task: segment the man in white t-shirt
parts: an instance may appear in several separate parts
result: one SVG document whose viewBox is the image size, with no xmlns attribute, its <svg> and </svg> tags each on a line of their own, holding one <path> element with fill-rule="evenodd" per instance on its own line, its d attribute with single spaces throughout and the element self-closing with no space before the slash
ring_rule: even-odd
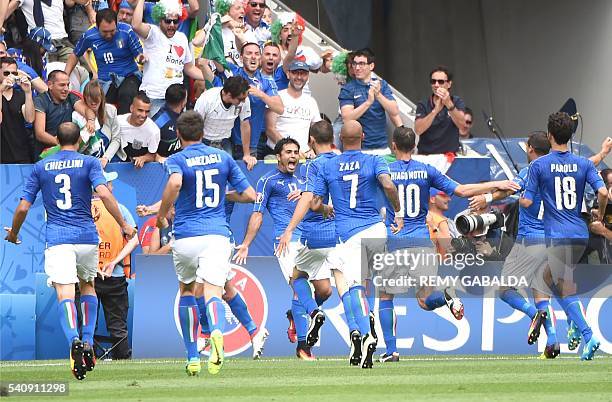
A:
<svg viewBox="0 0 612 402">
<path fill-rule="evenodd" d="M 278 92 L 284 105 L 284 111 L 280 116 L 269 109 L 266 113 L 266 124 L 267 146 L 272 149 L 279 140 L 290 136 L 299 142 L 301 157 L 305 157 L 310 158 L 315 156 L 313 151 L 309 147 L 308 142 L 310 125 L 321 120 L 318 106 L 315 99 L 310 95 L 303 93 L 303 89 L 307 82 L 309 77 L 309 67 L 305 62 L 299 61 L 294 61 L 288 68 L 289 85 L 287 89 Z"/>
<path fill-rule="evenodd" d="M 240 118 L 241 140 L 249 145 L 251 132 L 249 121 L 251 114 L 250 104 L 248 93 L 250 86 L 248 81 L 243 76 L 234 76 L 227 79 L 222 87 L 217 87 L 206 90 L 196 101 L 194 108 L 204 119 L 204 133 L 203 142 L 207 145 L 224 150 L 232 155 L 231 131 L 234 125 L 236 118 Z M 256 164 L 256 159 L 247 153 L 242 157 L 249 170 Z"/>
<path fill-rule="evenodd" d="M 49 52 L 48 57 L 49 61 L 57 61 L 66 62 L 68 57 L 72 53 L 74 46 L 68 39 L 68 35 L 65 28 L 63 15 L 64 11 L 64 0 L 17 0 L 8 2 L 7 17 L 11 15 L 19 6 L 25 17 L 28 27 L 28 31 L 31 31 L 38 27 L 44 27 L 50 34 L 50 39 L 56 51 Z M 95 14 L 90 1 L 79 0 L 78 3 L 84 5 L 91 23 L 95 22 Z M 40 1 L 41 13 L 35 12 L 35 2 Z"/>
<path fill-rule="evenodd" d="M 165 91 L 171 84 L 182 84 L 184 80 L 184 75 L 197 80 L 204 80 L 201 70 L 195 67 L 187 38 L 178 28 L 182 11 L 179 1 L 163 0 L 157 3 L 156 7 L 161 7 L 164 11 L 164 17 L 160 19 L 159 26 L 143 23 L 143 16 L 144 0 L 138 0 L 134 13 L 132 23 L 133 30 L 143 39 L 143 53 L 146 59 L 144 67 L 142 83 L 140 89 L 144 91 L 151 100 L 151 117 L 165 104 Z"/>
<path fill-rule="evenodd" d="M 155 161 L 157 149 L 160 141 L 160 132 L 159 128 L 148 116 L 151 106 L 151 101 L 142 90 L 135 97 L 130 108 L 130 113 L 118 116 L 120 131 L 121 146 L 130 161 L 134 163 L 135 167 L 140 168 L 147 162 Z"/>
</svg>

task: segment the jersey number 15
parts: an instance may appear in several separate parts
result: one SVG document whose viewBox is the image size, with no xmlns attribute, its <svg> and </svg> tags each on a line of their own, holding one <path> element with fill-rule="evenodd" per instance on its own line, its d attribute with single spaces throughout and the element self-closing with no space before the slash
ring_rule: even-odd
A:
<svg viewBox="0 0 612 402">
<path fill-rule="evenodd" d="M 219 205 L 220 195 L 220 186 L 213 181 L 213 176 L 219 174 L 219 169 L 210 169 L 202 171 L 200 170 L 195 171 L 196 181 L 196 196 L 195 202 L 196 208 L 201 208 L 205 206 L 213 209 Z M 213 191 L 212 197 L 208 196 L 204 197 L 204 189 Z"/>
</svg>

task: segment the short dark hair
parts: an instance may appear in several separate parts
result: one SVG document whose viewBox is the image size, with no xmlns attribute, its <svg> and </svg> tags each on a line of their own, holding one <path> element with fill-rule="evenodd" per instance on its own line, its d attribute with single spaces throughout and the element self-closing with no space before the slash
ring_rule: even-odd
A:
<svg viewBox="0 0 612 402">
<path fill-rule="evenodd" d="M 366 57 L 368 63 L 375 63 L 375 56 L 373 51 L 369 48 L 364 48 L 351 52 L 352 57 L 351 61 L 356 57 L 360 56 L 362 57 Z"/>
<path fill-rule="evenodd" d="M 274 151 L 275 155 L 280 155 L 285 145 L 290 144 L 295 144 L 299 151 L 300 147 L 299 142 L 293 138 L 289 137 L 285 137 L 287 138 L 283 138 L 277 142 L 274 148 Z"/>
<path fill-rule="evenodd" d="M 472 109 L 468 107 L 465 107 L 464 112 L 465 115 L 469 115 L 473 117 L 474 116 L 473 113 Z"/>
<path fill-rule="evenodd" d="M 100 27 L 99 26 L 103 21 L 108 23 L 112 23 L 113 22 L 117 23 L 117 15 L 112 9 L 108 8 L 101 10 L 96 13 L 96 27 Z"/>
<path fill-rule="evenodd" d="M 241 95 L 248 91 L 250 86 L 248 81 L 244 77 L 240 76 L 232 76 L 226 80 L 223 86 L 223 92 L 230 94 L 234 99 Z"/>
<path fill-rule="evenodd" d="M 133 101 L 137 99 L 141 101 L 146 104 L 151 104 L 151 101 L 144 91 L 138 91 L 138 93 L 134 96 Z"/>
<path fill-rule="evenodd" d="M 77 144 L 80 139 L 80 130 L 78 126 L 74 123 L 70 122 L 64 122 L 58 126 L 57 134 L 57 138 L 60 146 L 71 145 Z"/>
<path fill-rule="evenodd" d="M 5 56 L 7 57 L 1 57 L 0 60 L 0 66 L 3 64 L 7 64 L 11 65 L 12 64 L 17 65 L 17 64 L 16 60 L 12 57 Z"/>
<path fill-rule="evenodd" d="M 55 81 L 58 75 L 63 75 L 68 77 L 68 75 L 62 70 L 53 70 L 48 74 L 47 79 L 48 82 L 53 81 Z"/>
<path fill-rule="evenodd" d="M 392 140 L 395 144 L 398 150 L 404 152 L 412 152 L 416 144 L 416 135 L 412 128 L 401 126 L 395 128 L 393 132 Z"/>
<path fill-rule="evenodd" d="M 430 71 L 428 79 L 429 78 L 430 80 L 434 72 L 442 72 L 446 74 L 448 82 L 453 80 L 453 75 L 449 69 L 449 68 L 443 65 L 439 65 Z"/>
<path fill-rule="evenodd" d="M 190 110 L 182 113 L 178 118 L 176 123 L 176 127 L 180 136 L 184 139 L 188 141 L 196 141 L 201 140 L 203 135 L 204 121 L 201 115 L 197 111 Z"/>
<path fill-rule="evenodd" d="M 529 134 L 527 144 L 533 148 L 537 155 L 542 156 L 548 154 L 550 150 L 551 146 L 548 140 L 547 133 L 543 131 L 534 131 Z"/>
<path fill-rule="evenodd" d="M 240 55 L 242 56 L 246 47 L 250 45 L 258 46 L 256 47 L 259 49 L 260 55 L 261 53 L 261 49 L 258 43 L 252 42 L 245 42 L 240 49 Z"/>
<path fill-rule="evenodd" d="M 565 144 L 570 140 L 573 133 L 574 126 L 573 122 L 571 118 L 567 113 L 563 112 L 557 112 L 550 115 L 548 119 L 548 131 L 554 138 L 556 143 L 560 145 Z"/>
<path fill-rule="evenodd" d="M 309 136 L 313 138 L 317 144 L 332 144 L 334 139 L 333 128 L 331 124 L 325 120 L 321 120 L 312 124 L 309 130 Z"/>
<path fill-rule="evenodd" d="M 183 84 L 172 84 L 166 89 L 165 96 L 165 102 L 172 106 L 180 105 L 179 104 L 184 101 L 187 95 L 187 91 Z"/>
</svg>

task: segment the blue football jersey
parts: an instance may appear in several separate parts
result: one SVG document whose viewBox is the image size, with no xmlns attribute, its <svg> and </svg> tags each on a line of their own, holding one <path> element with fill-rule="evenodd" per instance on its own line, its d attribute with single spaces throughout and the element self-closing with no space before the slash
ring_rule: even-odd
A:
<svg viewBox="0 0 612 402">
<path fill-rule="evenodd" d="M 404 218 L 404 226 L 398 234 L 392 234 L 390 227 L 394 223 L 395 213 L 389 201 L 385 198 L 386 214 L 386 222 L 390 243 L 400 247 L 432 246 L 428 229 L 426 223 L 431 186 L 450 195 L 454 193 L 458 183 L 443 174 L 433 166 L 412 159 L 407 161 L 403 160 L 398 160 L 390 164 L 391 177 L 398 190 L 401 208 L 400 213 Z"/>
<path fill-rule="evenodd" d="M 338 238 L 344 242 L 354 235 L 377 223 L 382 221 L 377 205 L 376 196 L 379 187 L 378 176 L 382 174 L 390 174 L 389 168 L 386 162 L 379 156 L 365 154 L 357 150 L 351 150 L 343 153 L 334 158 L 330 158 L 323 166 L 318 175 L 313 194 L 322 197 L 329 195 L 333 204 L 335 212 L 336 233 Z"/>
<path fill-rule="evenodd" d="M 137 65 L 134 59 L 143 51 L 142 46 L 136 34 L 132 29 L 130 25 L 119 22 L 114 37 L 110 40 L 105 40 L 100 34 L 97 27 L 93 27 L 86 31 L 76 44 L 74 52 L 79 57 L 83 55 L 87 49 L 91 49 L 95 57 L 98 70 L 99 80 L 106 81 L 112 80 L 110 74 L 113 73 L 123 77 L 128 76 L 138 71 Z"/>
<path fill-rule="evenodd" d="M 61 244 L 98 244 L 99 240 L 96 227 L 92 217 L 91 210 L 92 188 L 106 184 L 101 165 L 98 159 L 71 151 L 62 150 L 55 154 L 36 163 L 30 176 L 25 185 L 22 199 L 34 204 L 38 191 L 42 192 L 44 207 L 47 213 L 46 240 L 48 247 Z"/>
<path fill-rule="evenodd" d="M 229 237 L 230 232 L 225 210 L 225 190 L 228 183 L 240 193 L 244 192 L 249 186 L 248 180 L 231 156 L 224 151 L 201 144 L 194 144 L 171 156 L 165 161 L 169 176 L 175 173 L 182 175 L 182 186 L 178 197 L 175 203 L 175 211 L 174 230 L 176 239 L 214 234 Z"/>
<path fill-rule="evenodd" d="M 302 222 L 302 233 L 301 242 L 312 249 L 334 247 L 337 243 L 337 239 L 335 231 L 335 224 L 333 219 L 324 219 L 322 214 L 316 213 L 312 211 L 308 211 Z M 303 192 L 313 192 L 318 174 L 322 167 L 328 160 L 337 156 L 334 152 L 329 152 L 319 155 L 314 159 L 308 160 L 300 168 L 300 175 L 303 185 Z M 323 199 L 324 204 L 329 203 L 329 197 L 327 194 Z"/>
<path fill-rule="evenodd" d="M 286 198 L 293 191 L 300 189 L 300 184 L 298 179 L 294 174 L 288 173 L 284 173 L 276 169 L 262 176 L 258 181 L 256 187 L 257 196 L 253 208 L 253 212 L 259 212 L 263 213 L 266 208 L 270 214 L 274 223 L 275 244 L 288 225 L 294 213 L 297 201 L 290 201 Z M 301 237 L 301 224 L 294 232 L 292 237 L 295 241 Z"/>
<path fill-rule="evenodd" d="M 539 193 L 534 193 L 533 203 L 529 208 L 519 207 L 519 218 L 517 240 L 528 239 L 542 239 L 545 237 L 543 220 L 543 214 L 544 208 L 542 200 Z M 527 181 L 529 166 L 523 168 L 513 180 L 516 183 L 522 188 L 518 191 L 522 193 L 525 189 Z"/>
<path fill-rule="evenodd" d="M 585 239 L 589 237 L 587 226 L 581 216 L 582 203 L 586 182 L 596 191 L 600 188 L 605 186 L 592 161 L 568 152 L 551 151 L 548 155 L 542 156 L 531 163 L 528 174 L 526 189 L 524 197 L 535 202 L 537 193 L 541 196 L 544 206 L 543 224 L 546 238 L 555 239 Z"/>
</svg>

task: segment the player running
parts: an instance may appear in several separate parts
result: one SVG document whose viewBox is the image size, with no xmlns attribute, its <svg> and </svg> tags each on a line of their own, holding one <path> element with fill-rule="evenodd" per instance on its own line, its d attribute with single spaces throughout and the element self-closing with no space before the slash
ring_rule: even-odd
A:
<svg viewBox="0 0 612 402">
<path fill-rule="evenodd" d="M 351 365 L 359 365 L 363 368 L 372 368 L 373 363 L 372 358 L 377 342 L 370 329 L 369 308 L 362 282 L 368 276 L 374 254 L 384 253 L 387 233 L 376 204 L 376 196 L 379 186 L 396 212 L 401 210 L 397 190 L 391 179 L 389 168 L 383 158 L 373 155 L 368 155 L 361 152 L 361 145 L 363 138 L 362 126 L 356 121 L 345 121 L 341 133 L 344 153 L 328 160 L 321 168 L 317 177 L 314 190 L 313 209 L 318 210 L 323 203 L 324 199 L 329 195 L 334 206 L 336 235 L 339 241 L 337 251 L 350 294 L 352 313 L 360 330 L 351 333 L 351 340 L 361 340 L 361 349 L 354 348 L 349 359 Z M 397 217 L 393 231 L 402 230 L 403 220 Z"/>
<path fill-rule="evenodd" d="M 126 237 L 132 238 L 137 231 L 124 221 L 115 198 L 106 186 L 107 182 L 98 159 L 78 153 L 80 137 L 80 129 L 69 121 L 60 125 L 57 134 L 60 151 L 54 155 L 36 163 L 26 184 L 19 204 L 14 214 L 12 228 L 4 228 L 7 232 L 6 240 L 19 245 L 18 234 L 30 208 L 40 191 L 43 197 L 43 204 L 47 214 L 45 262 L 45 273 L 49 276 L 48 281 L 56 290 L 59 306 L 60 325 L 70 345 L 70 360 L 71 372 L 77 380 L 85 380 L 87 371 L 92 371 L 96 363 L 93 348 L 93 336 L 95 330 L 98 306 L 94 283 L 98 268 L 98 236 L 91 212 L 92 187 L 106 208 L 120 226 Z M 78 281 L 80 290 L 80 306 L 83 318 L 81 328 L 82 338 L 80 340 L 75 301 L 75 285 Z"/>
<path fill-rule="evenodd" d="M 183 150 L 169 157 L 166 162 L 169 176 L 157 218 L 157 225 L 160 229 L 167 226 L 166 216 L 170 207 L 175 206 L 173 258 L 181 295 L 179 301 L 179 315 L 184 342 L 187 350 L 187 360 L 186 370 L 188 375 L 197 375 L 201 369 L 200 359 L 197 347 L 199 309 L 194 293 L 196 278 L 203 279 L 205 304 L 210 331 L 211 350 L 207 365 L 209 373 L 216 374 L 220 371 L 224 362 L 223 337 L 225 309 L 222 299 L 223 290 L 230 268 L 229 259 L 231 255 L 230 233 L 225 214 L 225 189 L 229 183 L 238 192 L 254 200 L 256 194 L 237 164 L 226 152 L 202 144 L 204 119 L 195 111 L 187 111 L 177 119 L 177 131 Z"/>
<path fill-rule="evenodd" d="M 560 352 L 560 346 L 557 340 L 554 313 L 550 304 L 550 291 L 543 279 L 547 260 L 543 219 L 544 208 L 540 195 L 536 193 L 532 204 L 529 208 L 519 207 L 518 231 L 516 241 L 504 263 L 501 276 L 508 277 L 524 277 L 530 285 L 535 305 L 531 303 L 514 288 L 500 288 L 500 298 L 514 309 L 521 311 L 532 319 L 528 333 L 528 344 L 534 344 L 540 335 L 540 328 L 543 324 L 547 335 L 546 347 L 539 358 L 548 359 L 555 358 Z M 540 131 L 529 134 L 526 150 L 529 164 L 540 157 L 549 153 L 551 145 L 545 132 Z M 470 209 L 481 209 L 487 206 L 487 197 L 492 201 L 501 200 L 517 192 L 510 190 L 505 191 L 497 190 L 493 194 L 476 196 L 470 199 Z M 595 164 L 599 164 L 609 153 L 612 139 L 608 138 L 603 142 L 601 152 L 589 158 Z M 574 330 L 575 326 L 571 323 L 568 346 L 570 350 L 574 350 L 580 342 L 580 335 Z M 521 170 L 513 180 L 521 187 L 519 192 L 524 191 L 529 166 Z"/>
<path fill-rule="evenodd" d="M 548 268 L 552 279 L 549 283 L 566 314 L 577 327 L 585 342 L 581 354 L 581 360 L 591 360 L 600 345 L 587 322 L 576 294 L 576 285 L 574 279 L 575 265 L 585 249 L 589 236 L 586 224 L 581 217 L 581 206 L 586 182 L 597 192 L 599 215 L 593 219 L 598 220 L 605 216 L 608 192 L 592 161 L 569 152 L 567 144 L 573 134 L 573 123 L 569 115 L 562 112 L 550 114 L 548 121 L 548 136 L 552 152 L 533 161 L 529 168 L 525 193 L 520 200 L 521 206 L 528 208 L 535 203 L 537 194 L 541 196 L 544 207 L 543 220 L 547 251 Z"/>
<path fill-rule="evenodd" d="M 248 256 L 249 247 L 260 229 L 263 219 L 263 209 L 266 208 L 274 221 L 275 250 L 279 239 L 292 218 L 296 205 L 296 199 L 291 195 L 300 193 L 300 183 L 295 174 L 298 162 L 299 152 L 299 143 L 292 138 L 284 138 L 277 142 L 275 147 L 278 163 L 277 169 L 269 172 L 260 178 L 257 184 L 257 199 L 254 205 L 245 236 L 242 244 L 236 247 L 237 251 L 233 259 L 239 264 L 244 264 Z M 297 289 L 294 280 L 295 260 L 302 246 L 298 241 L 302 230 L 298 229 L 294 234 L 287 253 L 278 256 L 278 261 L 285 279 L 294 289 L 295 294 L 292 301 L 291 314 L 294 321 L 298 344 L 296 350 L 297 357 L 304 360 L 314 360 L 310 344 L 314 345 L 311 339 L 318 338 L 318 330 L 325 319 L 323 312 L 317 306 L 309 316 L 305 306 L 300 303 L 297 297 L 298 291 L 310 291 L 309 284 L 298 280 Z M 311 280 L 315 289 L 315 295 L 321 304 L 331 295 L 330 276 L 330 269 L 319 271 Z M 306 341 L 310 334 L 311 342 Z"/>
<path fill-rule="evenodd" d="M 310 210 L 314 187 L 318 173 L 324 164 L 337 155 L 333 151 L 333 129 L 330 123 L 322 120 L 311 125 L 309 133 L 309 146 L 316 154 L 318 158 L 308 160 L 301 167 L 301 176 L 304 183 L 303 190 L 290 222 L 281 236 L 276 251 L 276 256 L 282 256 L 289 249 L 293 233 L 301 221 L 301 236 L 300 241 L 303 246 L 296 256 L 296 263 L 297 271 L 294 278 L 294 288 L 299 301 L 305 307 L 308 314 L 312 314 L 318 307 L 308 284 L 308 278 L 316 278 L 320 270 L 329 271 L 333 273 L 338 293 L 342 301 L 349 328 L 349 334 L 354 331 L 358 333 L 359 329 L 352 314 L 350 294 L 347 290 L 346 282 L 340 268 L 341 263 L 336 255 L 335 248 L 337 241 L 334 221 L 328 217 L 334 212 L 331 206 L 326 205 L 329 197 L 324 197 L 323 214 L 317 213 Z M 314 346 L 318 339 L 319 330 L 322 323 L 312 319 L 306 341 L 309 346 Z M 360 342 L 355 342 L 351 347 L 360 350 L 361 346 Z"/>
<path fill-rule="evenodd" d="M 449 194 L 467 197 L 497 189 L 518 189 L 518 185 L 508 181 L 498 181 L 475 184 L 459 184 L 442 173 L 432 166 L 412 159 L 412 155 L 416 142 L 416 135 L 411 128 L 399 127 L 393 131 L 392 149 L 397 160 L 389 165 L 392 181 L 397 186 L 401 207 L 400 212 L 395 212 L 391 204 L 386 199 L 386 218 L 389 253 L 399 253 L 418 257 L 413 263 L 404 265 L 394 264 L 380 271 L 383 278 L 389 279 L 412 275 L 420 284 L 419 277 L 436 277 L 437 271 L 438 257 L 430 237 L 426 222 L 429 206 L 430 188 L 435 188 Z M 379 358 L 380 362 L 395 362 L 400 360 L 396 345 L 394 301 L 394 295 L 408 292 L 408 287 L 384 286 L 380 289 L 379 317 L 387 351 Z M 446 305 L 457 320 L 463 319 L 464 308 L 460 299 L 447 290 L 443 292 L 428 286 L 420 286 L 416 292 L 417 302 L 422 309 L 430 311 Z M 403 219 L 403 229 L 397 233 L 393 233 L 393 225 L 397 218 Z"/>
</svg>

